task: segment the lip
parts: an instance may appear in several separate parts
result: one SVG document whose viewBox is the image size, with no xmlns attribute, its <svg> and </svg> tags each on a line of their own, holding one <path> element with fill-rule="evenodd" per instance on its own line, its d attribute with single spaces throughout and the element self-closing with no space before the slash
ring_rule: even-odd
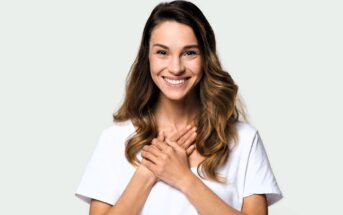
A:
<svg viewBox="0 0 343 215">
<path fill-rule="evenodd" d="M 166 76 L 162 76 L 163 79 L 168 78 L 166 79 L 173 80 L 187 80 L 191 77 L 188 76 L 182 77 L 174 77 Z"/>
<path fill-rule="evenodd" d="M 168 86 L 175 89 L 180 88 L 182 88 L 186 86 L 188 81 L 191 78 L 189 77 L 172 77 L 162 76 L 163 79 L 167 86 Z M 175 84 L 169 82 L 165 79 L 172 80 L 184 80 L 183 82 Z"/>
</svg>

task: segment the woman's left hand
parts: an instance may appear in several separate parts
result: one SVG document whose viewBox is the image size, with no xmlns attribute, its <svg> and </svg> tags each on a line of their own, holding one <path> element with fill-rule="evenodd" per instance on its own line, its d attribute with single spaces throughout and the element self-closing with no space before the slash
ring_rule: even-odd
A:
<svg viewBox="0 0 343 215">
<path fill-rule="evenodd" d="M 155 174 L 158 178 L 171 185 L 179 189 L 182 185 L 182 183 L 186 183 L 188 175 L 189 177 L 192 173 L 189 166 L 188 157 L 185 149 L 184 149 L 175 142 L 171 141 L 167 139 L 163 141 L 159 139 L 155 139 L 151 145 L 147 145 L 142 148 L 142 164 Z"/>
</svg>

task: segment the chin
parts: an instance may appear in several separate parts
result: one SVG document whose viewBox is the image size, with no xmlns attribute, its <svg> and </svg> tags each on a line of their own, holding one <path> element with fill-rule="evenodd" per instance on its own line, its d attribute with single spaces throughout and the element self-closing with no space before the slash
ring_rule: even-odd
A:
<svg viewBox="0 0 343 215">
<path fill-rule="evenodd" d="M 185 99 L 186 97 L 187 96 L 182 94 L 176 95 L 166 94 L 162 93 L 162 95 L 166 100 L 177 101 L 181 101 Z"/>
<path fill-rule="evenodd" d="M 176 97 L 177 96 L 171 97 L 169 97 L 165 96 L 165 98 L 171 101 L 181 101 L 185 99 L 185 96 L 184 96 L 180 97 L 182 96 Z"/>
</svg>

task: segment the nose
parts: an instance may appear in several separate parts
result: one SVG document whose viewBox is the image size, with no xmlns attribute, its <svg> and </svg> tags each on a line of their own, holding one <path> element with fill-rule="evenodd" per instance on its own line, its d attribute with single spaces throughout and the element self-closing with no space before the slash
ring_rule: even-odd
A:
<svg viewBox="0 0 343 215">
<path fill-rule="evenodd" d="M 185 69 L 181 59 L 178 57 L 174 57 L 172 58 L 171 58 L 168 69 L 173 75 L 178 75 L 184 72 Z"/>
</svg>

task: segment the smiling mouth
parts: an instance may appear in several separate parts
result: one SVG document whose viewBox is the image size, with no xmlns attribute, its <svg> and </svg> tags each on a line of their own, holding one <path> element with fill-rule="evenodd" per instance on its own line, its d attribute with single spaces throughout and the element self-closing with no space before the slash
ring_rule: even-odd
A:
<svg viewBox="0 0 343 215">
<path fill-rule="evenodd" d="M 177 79 L 173 79 L 163 76 L 161 77 L 168 83 L 172 85 L 181 85 L 187 80 L 191 78 L 189 77 L 181 78 Z"/>
</svg>

